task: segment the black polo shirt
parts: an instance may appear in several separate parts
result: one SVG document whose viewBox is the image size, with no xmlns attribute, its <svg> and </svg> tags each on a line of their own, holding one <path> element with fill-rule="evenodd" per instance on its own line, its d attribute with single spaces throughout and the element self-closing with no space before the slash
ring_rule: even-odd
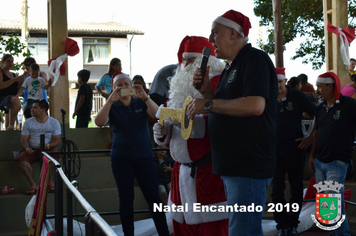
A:
<svg viewBox="0 0 356 236">
<path fill-rule="evenodd" d="M 277 152 L 287 152 L 292 151 L 296 149 L 300 143 L 295 141 L 298 138 L 302 138 L 303 136 L 301 122 L 303 118 L 303 112 L 307 113 L 311 116 L 315 116 L 317 108 L 316 106 L 303 92 L 292 89 L 290 87 L 286 86 L 288 90 L 287 96 L 282 101 L 278 101 L 277 118 Z"/>
<path fill-rule="evenodd" d="M 223 175 L 236 176 L 254 178 L 268 178 L 273 176 L 275 167 L 275 151 L 276 139 L 275 135 L 276 125 L 277 93 L 278 95 L 277 78 L 275 68 L 268 55 L 262 51 L 251 47 L 251 44 L 247 44 L 238 54 L 230 66 L 226 67 L 221 76 L 219 84 L 216 93 L 216 98 L 229 100 L 249 96 L 260 96 L 266 98 L 266 105 L 263 114 L 259 116 L 243 117 L 236 117 L 213 113 L 209 114 L 209 134 L 212 147 L 213 167 L 213 173 Z"/>
<path fill-rule="evenodd" d="M 354 137 L 356 128 L 356 101 L 352 98 L 340 95 L 339 103 L 336 103 L 328 109 L 327 109 L 325 101 L 318 106 L 316 120 L 316 129 L 318 130 L 317 145 L 315 156 L 315 158 L 324 163 L 327 163 L 335 160 L 339 160 L 350 163 L 352 154 Z"/>
</svg>

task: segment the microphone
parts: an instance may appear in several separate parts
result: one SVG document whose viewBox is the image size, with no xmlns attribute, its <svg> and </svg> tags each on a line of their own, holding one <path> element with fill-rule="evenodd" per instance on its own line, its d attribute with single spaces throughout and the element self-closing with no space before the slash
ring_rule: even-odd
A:
<svg viewBox="0 0 356 236">
<path fill-rule="evenodd" d="M 203 51 L 202 52 L 203 56 L 202 54 L 202 60 L 200 68 L 201 70 L 202 79 L 204 79 L 205 73 L 206 68 L 209 57 L 211 53 L 211 48 L 209 47 L 204 47 Z M 197 89 L 200 89 L 202 84 L 202 82 L 198 83 L 193 86 Z"/>
<path fill-rule="evenodd" d="M 64 115 L 66 114 L 66 111 L 63 109 L 60 110 L 63 116 Z"/>
</svg>

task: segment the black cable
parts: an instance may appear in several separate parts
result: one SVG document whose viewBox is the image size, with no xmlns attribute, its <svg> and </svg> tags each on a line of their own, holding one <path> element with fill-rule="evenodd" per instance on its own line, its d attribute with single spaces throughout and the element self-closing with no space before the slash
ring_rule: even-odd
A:
<svg viewBox="0 0 356 236">
<path fill-rule="evenodd" d="M 65 158 L 62 158 L 62 166 L 64 167 L 65 173 L 66 175 L 71 177 L 70 181 L 74 180 L 78 177 L 80 173 L 81 165 L 80 155 L 75 153 L 76 151 L 77 153 L 78 149 L 76 145 L 72 140 L 66 139 L 64 138 L 59 148 L 59 151 L 63 154 L 61 155 L 65 155 Z M 84 235 L 79 221 L 77 210 L 77 200 L 75 197 L 74 202 L 74 206 L 76 217 L 77 223 L 80 231 L 80 235 Z M 68 166 L 72 167 L 69 171 Z M 70 151 L 70 157 L 68 156 L 69 154 L 69 149 Z M 71 165 L 69 165 L 69 162 L 71 162 Z"/>
<path fill-rule="evenodd" d="M 81 167 L 81 164 L 80 155 L 72 152 L 70 153 L 70 157 L 68 157 L 68 152 L 67 148 L 68 146 L 70 150 L 75 152 L 79 150 L 78 149 L 76 145 L 72 140 L 66 139 L 64 144 L 63 141 L 59 147 L 59 151 L 63 154 L 61 155 L 66 155 L 66 158 L 62 158 L 62 164 L 64 167 L 64 169 L 67 176 L 70 173 L 71 178 L 70 181 L 75 179 L 79 176 Z M 69 171 L 68 166 L 70 165 L 67 165 L 70 160 L 71 164 L 71 168 Z"/>
<path fill-rule="evenodd" d="M 62 159 L 62 164 L 64 167 L 65 173 L 70 181 L 74 180 L 75 178 L 79 176 L 81 165 L 80 157 L 79 154 L 72 153 L 71 151 L 76 151 L 77 153 L 78 149 L 76 145 L 72 140 L 66 139 L 65 134 L 65 118 L 66 112 L 64 109 L 60 109 L 60 110 L 62 114 L 62 123 L 63 121 L 62 128 L 62 142 L 59 148 L 59 150 L 63 156 Z M 67 167 L 67 163 L 71 168 L 70 171 Z M 68 155 L 69 151 L 71 155 L 69 157 Z M 69 165 L 70 161 L 73 162 Z M 75 160 L 78 159 L 78 161 Z M 76 170 L 77 167 L 77 172 Z"/>
</svg>

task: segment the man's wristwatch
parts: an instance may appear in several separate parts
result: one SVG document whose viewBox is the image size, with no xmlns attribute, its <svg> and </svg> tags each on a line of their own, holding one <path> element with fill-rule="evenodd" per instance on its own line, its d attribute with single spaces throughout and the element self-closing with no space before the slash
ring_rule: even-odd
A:
<svg viewBox="0 0 356 236">
<path fill-rule="evenodd" d="M 204 105 L 205 110 L 209 113 L 211 112 L 211 108 L 212 106 L 213 100 L 208 100 L 210 101 L 207 101 Z"/>
</svg>

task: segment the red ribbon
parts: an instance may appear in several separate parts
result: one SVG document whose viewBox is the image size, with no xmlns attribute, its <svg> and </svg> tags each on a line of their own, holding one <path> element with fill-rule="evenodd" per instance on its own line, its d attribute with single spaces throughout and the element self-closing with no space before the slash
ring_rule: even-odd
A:
<svg viewBox="0 0 356 236">
<path fill-rule="evenodd" d="M 347 39 L 349 44 L 355 39 L 355 28 L 342 28 L 341 30 L 345 35 Z M 338 37 L 339 35 L 339 28 L 336 27 L 331 24 L 332 23 L 327 22 L 327 30 L 330 32 L 335 33 Z"/>
<path fill-rule="evenodd" d="M 74 56 L 78 54 L 79 52 L 80 51 L 76 41 L 72 39 L 68 38 L 66 38 L 65 47 L 65 53 L 70 56 Z M 66 71 L 66 65 L 64 61 L 60 68 L 60 75 L 65 75 Z M 56 58 L 52 59 L 51 58 L 48 62 L 48 65 L 49 67 L 52 61 L 58 59 Z M 54 70 L 53 72 L 55 72 Z"/>
</svg>

